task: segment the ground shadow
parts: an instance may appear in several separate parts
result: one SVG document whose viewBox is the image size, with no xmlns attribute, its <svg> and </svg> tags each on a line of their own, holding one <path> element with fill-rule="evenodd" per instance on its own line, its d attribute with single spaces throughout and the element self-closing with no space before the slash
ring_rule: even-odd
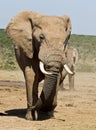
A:
<svg viewBox="0 0 96 130">
<path fill-rule="evenodd" d="M 11 109 L 13 110 L 8 110 L 3 113 L 4 112 L 1 113 L 0 111 L 0 116 L 16 116 L 20 118 L 25 118 L 26 110 L 27 109 Z M 39 111 L 38 114 L 38 116 L 37 121 L 41 121 L 46 120 L 52 118 L 52 116 L 51 116 L 47 113 Z M 56 111 L 55 110 L 55 112 L 56 112 Z"/>
<path fill-rule="evenodd" d="M 16 116 L 22 118 L 24 118 L 26 111 L 26 109 L 15 109 L 11 110 L 8 110 L 3 113 L 0 113 L 0 116 Z"/>
</svg>

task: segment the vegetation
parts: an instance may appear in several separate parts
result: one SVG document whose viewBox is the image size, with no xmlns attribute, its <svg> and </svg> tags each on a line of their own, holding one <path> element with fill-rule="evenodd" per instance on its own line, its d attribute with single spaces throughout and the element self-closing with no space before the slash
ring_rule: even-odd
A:
<svg viewBox="0 0 96 130">
<path fill-rule="evenodd" d="M 8 37 L 6 33 L 3 29 L 0 29 L 0 69 L 11 70 L 17 69 L 17 64 L 15 58 L 13 46 L 11 39 L 9 38 Z"/>
<path fill-rule="evenodd" d="M 77 35 L 73 34 L 73 36 L 72 34 L 69 41 L 69 45 L 74 47 L 77 48 L 79 54 L 79 58 L 76 68 L 79 71 L 86 71 L 90 72 L 96 70 L 96 36 L 81 35 Z M 0 29 L 0 69 L 4 69 L 11 70 L 18 69 L 18 66 L 16 61 L 15 58 L 14 50 L 12 42 L 8 37 L 3 29 Z"/>
<path fill-rule="evenodd" d="M 77 66 L 77 70 L 80 71 L 86 71 L 90 72 L 96 70 L 96 36 L 84 35 L 71 35 L 71 37 L 69 41 L 69 45 L 70 45 L 77 48 L 79 54 L 79 58 Z"/>
</svg>

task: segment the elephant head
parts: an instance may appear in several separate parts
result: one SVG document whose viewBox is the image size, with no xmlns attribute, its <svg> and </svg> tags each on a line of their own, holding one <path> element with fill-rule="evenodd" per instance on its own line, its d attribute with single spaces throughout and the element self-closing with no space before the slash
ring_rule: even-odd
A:
<svg viewBox="0 0 96 130">
<path fill-rule="evenodd" d="M 6 29 L 7 33 L 11 38 L 15 45 L 20 47 L 29 58 L 32 58 L 35 50 L 36 48 L 36 51 L 39 51 L 39 47 L 43 45 L 41 44 L 49 45 L 58 49 L 59 45 L 63 50 L 66 45 L 68 39 L 69 39 L 71 32 L 71 25 L 70 18 L 67 16 L 66 15 L 61 17 L 51 16 L 47 16 L 39 14 L 35 12 L 28 11 L 24 11 L 19 13 L 14 17 L 12 18 Z"/>
<path fill-rule="evenodd" d="M 65 15 L 61 17 L 59 16 L 47 16 L 43 15 L 33 12 L 27 11 L 23 11 L 15 16 L 8 25 L 6 29 L 8 35 L 9 35 L 16 46 L 16 47 L 20 48 L 25 56 L 29 59 L 33 59 L 35 57 L 37 61 L 40 61 L 40 65 L 41 71 L 45 74 L 45 78 L 44 85 L 40 98 L 37 102 L 35 106 L 33 108 L 35 109 L 40 107 L 43 105 L 44 110 L 48 108 L 48 110 L 50 110 L 55 107 L 56 103 L 55 103 L 54 99 L 56 96 L 57 87 L 58 81 L 58 77 L 60 74 L 64 66 L 69 73 L 73 74 L 67 66 L 66 63 L 65 49 L 66 49 L 67 42 L 70 36 L 71 32 L 71 22 L 69 16 Z"/>
</svg>

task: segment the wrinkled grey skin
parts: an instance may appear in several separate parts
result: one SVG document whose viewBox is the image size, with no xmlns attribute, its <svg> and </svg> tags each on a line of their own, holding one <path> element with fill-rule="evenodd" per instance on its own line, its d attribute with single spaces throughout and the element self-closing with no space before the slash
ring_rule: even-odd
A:
<svg viewBox="0 0 96 130">
<path fill-rule="evenodd" d="M 65 51 L 66 45 L 71 33 L 71 22 L 69 17 L 65 15 L 65 16 L 60 17 L 52 16 L 47 16 L 39 14 L 34 12 L 28 11 L 24 11 L 19 13 L 11 20 L 6 29 L 6 31 L 9 36 L 12 40 L 14 44 L 15 48 L 15 53 L 17 61 L 24 74 L 26 86 L 27 100 L 27 108 L 26 119 L 31 120 L 35 119 L 35 110 L 38 111 L 38 110 L 47 111 L 45 112 L 53 111 L 57 104 L 57 90 L 60 77 L 61 74 L 63 69 L 63 66 L 66 62 Z M 52 75 L 45 75 L 40 71 L 39 66 L 39 61 L 43 62 L 45 66 L 45 70 L 49 71 L 47 72 L 52 72 Z M 38 88 L 39 82 L 43 80 L 44 78 L 44 83 L 42 91 L 40 96 L 38 100 Z"/>
<path fill-rule="evenodd" d="M 67 47 L 66 51 L 67 63 L 70 69 L 70 70 L 74 72 L 75 70 L 75 66 L 77 62 L 78 58 L 78 52 L 76 48 L 71 47 Z M 64 83 L 63 85 L 64 80 L 68 74 L 69 82 L 69 88 L 70 90 L 74 90 L 74 81 L 75 75 L 76 74 L 72 75 L 65 71 L 67 70 L 63 69 L 61 78 L 60 83 L 60 87 L 58 88 L 62 90 L 65 88 L 63 87 Z"/>
</svg>

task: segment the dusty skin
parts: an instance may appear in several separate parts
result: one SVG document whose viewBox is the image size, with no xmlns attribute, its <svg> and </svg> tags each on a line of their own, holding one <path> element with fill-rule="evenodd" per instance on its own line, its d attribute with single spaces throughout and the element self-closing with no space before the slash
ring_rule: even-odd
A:
<svg viewBox="0 0 96 130">
<path fill-rule="evenodd" d="M 55 117 L 51 119 L 49 119 L 45 118 L 43 114 L 41 116 L 39 120 L 37 121 L 29 121 L 25 120 L 24 115 L 25 115 L 26 101 L 25 87 L 16 85 L 11 86 L 13 85 L 6 86 L 0 85 L 0 130 L 96 130 L 96 73 L 76 73 L 75 82 L 75 91 L 68 91 L 68 79 L 65 80 L 65 86 L 66 90 L 64 91 L 59 91 L 58 96 L 58 105 L 55 110 Z M 24 81 L 23 75 L 21 71 L 13 71 L 9 72 L 5 71 L 0 71 L 0 80 L 15 81 L 19 82 L 20 81 Z M 42 86 L 42 83 L 39 85 Z"/>
</svg>

